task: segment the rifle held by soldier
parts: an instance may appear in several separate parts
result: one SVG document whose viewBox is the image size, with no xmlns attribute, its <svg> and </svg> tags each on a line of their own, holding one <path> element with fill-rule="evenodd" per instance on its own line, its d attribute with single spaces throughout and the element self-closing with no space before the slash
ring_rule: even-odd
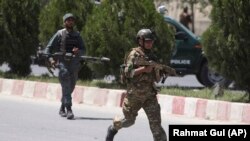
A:
<svg viewBox="0 0 250 141">
<path fill-rule="evenodd" d="M 134 64 L 140 66 L 153 66 L 156 72 L 156 77 L 161 77 L 163 78 L 161 82 L 162 83 L 164 83 L 167 77 L 170 76 L 175 76 L 177 75 L 175 69 L 172 68 L 166 65 L 161 64 L 151 60 L 148 61 L 140 57 L 139 57 L 135 59 Z"/>
<path fill-rule="evenodd" d="M 52 70 L 53 70 L 57 67 L 56 63 L 52 63 L 50 62 L 53 61 L 57 62 L 56 61 L 61 59 L 62 58 L 67 61 L 68 59 L 68 61 L 74 58 L 78 58 L 82 61 L 81 62 L 100 63 L 109 62 L 110 60 L 110 58 L 104 57 L 100 57 L 84 56 L 79 56 L 75 55 L 72 53 L 56 52 L 52 54 L 46 54 L 42 53 L 39 55 L 40 59 L 41 60 L 45 60 L 45 65 L 50 73 L 54 76 L 54 74 Z"/>
</svg>

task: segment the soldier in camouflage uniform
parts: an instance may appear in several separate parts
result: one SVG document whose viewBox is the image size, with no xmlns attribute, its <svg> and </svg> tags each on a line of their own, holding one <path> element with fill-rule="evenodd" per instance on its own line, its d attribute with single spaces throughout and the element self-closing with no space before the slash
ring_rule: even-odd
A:
<svg viewBox="0 0 250 141">
<path fill-rule="evenodd" d="M 55 66 L 55 64 L 58 64 L 59 72 L 59 80 L 61 84 L 62 90 L 61 106 L 59 112 L 59 114 L 63 117 L 67 117 L 67 119 L 73 119 L 74 115 L 71 108 L 72 104 L 72 99 L 71 95 L 75 87 L 77 79 L 78 79 L 78 74 L 80 67 L 80 56 L 84 54 L 85 49 L 82 37 L 81 37 L 79 32 L 73 30 L 75 29 L 73 29 L 75 22 L 75 18 L 72 13 L 68 13 L 63 16 L 63 20 L 65 28 L 57 31 L 50 40 L 46 48 L 45 49 L 44 53 L 49 55 L 48 56 L 49 61 L 51 64 L 51 66 Z M 59 60 L 54 60 L 54 58 L 50 56 L 54 52 L 63 52 L 63 54 L 73 54 L 74 57 L 69 57 L 63 56 L 58 59 Z M 64 110 L 66 109 L 67 111 Z"/>
<path fill-rule="evenodd" d="M 137 34 L 138 48 L 133 48 L 125 60 L 125 75 L 127 79 L 127 94 L 124 100 L 123 109 L 124 119 L 114 118 L 113 125 L 109 126 L 106 138 L 106 141 L 112 141 L 115 135 L 119 129 L 129 127 L 134 124 L 139 110 L 143 108 L 148 118 L 150 126 L 151 131 L 153 135 L 154 141 L 166 141 L 167 139 L 165 131 L 161 125 L 161 121 L 160 106 L 158 102 L 156 97 L 157 91 L 155 87 L 155 83 L 153 82 L 157 82 L 161 79 L 157 77 L 156 72 L 152 66 L 138 66 L 134 64 L 134 60 L 139 57 L 146 59 L 154 60 L 154 62 L 156 58 L 151 50 L 153 46 L 154 37 L 150 29 L 141 29 Z"/>
</svg>

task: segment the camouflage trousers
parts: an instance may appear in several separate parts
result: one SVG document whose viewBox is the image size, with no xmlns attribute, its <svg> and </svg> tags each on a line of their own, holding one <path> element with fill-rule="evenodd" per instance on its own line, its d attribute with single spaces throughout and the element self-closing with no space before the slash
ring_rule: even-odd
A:
<svg viewBox="0 0 250 141">
<path fill-rule="evenodd" d="M 114 119 L 113 127 L 117 130 L 128 127 L 134 124 L 137 116 L 138 114 L 138 112 L 142 107 L 145 112 L 149 121 L 150 127 L 150 129 L 153 135 L 154 141 L 167 141 L 166 133 L 165 132 L 161 125 L 161 121 L 160 106 L 158 103 L 157 98 L 155 94 L 150 96 L 146 97 L 142 95 L 138 96 L 138 94 L 134 94 L 132 93 L 130 94 L 129 94 L 125 97 L 123 105 L 123 110 L 124 118 L 122 119 Z"/>
<path fill-rule="evenodd" d="M 72 106 L 72 97 L 71 95 L 74 90 L 76 83 L 76 82 L 78 78 L 78 74 L 80 66 L 80 65 L 79 61 L 73 60 L 69 61 L 61 61 L 58 66 L 59 70 L 59 79 L 62 89 L 62 96 L 61 101 L 63 105 L 67 107 L 68 106 Z"/>
</svg>

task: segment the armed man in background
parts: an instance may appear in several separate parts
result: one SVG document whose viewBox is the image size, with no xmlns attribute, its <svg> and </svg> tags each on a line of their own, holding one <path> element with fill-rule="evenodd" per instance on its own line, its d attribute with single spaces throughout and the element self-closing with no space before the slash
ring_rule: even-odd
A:
<svg viewBox="0 0 250 141">
<path fill-rule="evenodd" d="M 62 89 L 61 108 L 60 106 L 59 114 L 63 117 L 67 117 L 67 119 L 73 119 L 74 115 L 72 111 L 72 97 L 71 95 L 75 87 L 77 79 L 78 79 L 78 74 L 80 67 L 80 56 L 85 53 L 85 48 L 83 40 L 79 32 L 73 30 L 75 29 L 73 29 L 75 22 L 75 18 L 73 14 L 72 13 L 68 13 L 63 16 L 64 29 L 59 30 L 53 35 L 44 51 L 44 53 L 48 55 L 49 63 L 50 61 L 51 66 L 57 66 L 59 69 L 59 79 Z M 61 52 L 65 55 L 55 60 L 56 59 L 51 56 L 55 52 Z M 69 57 L 65 54 L 73 54 L 74 57 Z"/>
<path fill-rule="evenodd" d="M 193 23 L 192 22 L 192 17 L 190 13 L 189 15 L 188 8 L 189 7 L 184 7 L 184 8 L 181 14 L 180 15 L 180 23 L 182 23 L 186 28 L 190 29 L 189 24 Z"/>
<path fill-rule="evenodd" d="M 151 131 L 153 135 L 154 141 L 166 141 L 167 139 L 165 131 L 161 125 L 161 121 L 160 106 L 157 100 L 156 96 L 158 91 L 157 90 L 154 82 L 159 82 L 161 77 L 160 72 L 162 70 L 156 69 L 156 65 L 149 65 L 151 64 L 142 65 L 135 63 L 137 59 L 142 59 L 146 61 L 151 60 L 157 62 L 157 57 L 153 53 L 152 49 L 154 41 L 154 36 L 150 29 L 141 29 L 137 34 L 138 47 L 134 48 L 129 52 L 128 57 L 126 54 L 124 61 L 125 65 L 124 70 L 127 87 L 127 94 L 124 100 L 123 106 L 123 110 L 124 118 L 122 119 L 118 117 L 118 116 L 114 118 L 113 124 L 109 126 L 106 138 L 106 141 L 112 141 L 115 135 L 119 129 L 129 127 L 134 124 L 139 110 L 143 108 L 148 118 L 150 126 Z"/>
</svg>

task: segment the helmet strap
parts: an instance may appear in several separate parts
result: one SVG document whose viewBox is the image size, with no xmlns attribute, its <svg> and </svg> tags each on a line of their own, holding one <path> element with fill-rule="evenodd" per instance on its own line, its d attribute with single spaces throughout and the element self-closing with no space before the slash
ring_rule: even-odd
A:
<svg viewBox="0 0 250 141">
<path fill-rule="evenodd" d="M 145 39 L 143 38 L 144 39 L 139 38 L 138 41 L 139 46 L 143 48 L 144 49 L 146 48 L 144 47 L 145 45 Z"/>
<path fill-rule="evenodd" d="M 142 46 L 141 47 L 146 51 L 147 50 L 151 50 L 146 48 L 145 47 L 145 39 L 143 38 L 142 42 Z"/>
</svg>

